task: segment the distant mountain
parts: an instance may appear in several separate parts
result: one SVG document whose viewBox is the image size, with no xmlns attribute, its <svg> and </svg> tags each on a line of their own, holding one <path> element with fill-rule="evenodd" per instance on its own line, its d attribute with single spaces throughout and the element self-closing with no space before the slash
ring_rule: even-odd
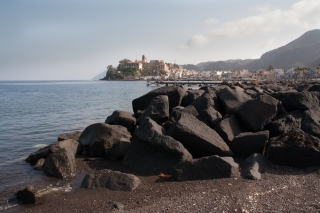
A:
<svg viewBox="0 0 320 213">
<path fill-rule="evenodd" d="M 90 80 L 98 80 L 104 78 L 106 75 L 107 70 L 106 70 L 101 73 L 97 75 L 93 78 Z"/>
<path fill-rule="evenodd" d="M 199 66 L 192 64 L 186 64 L 181 66 L 184 68 L 182 69 L 193 70 L 199 71 L 204 70 L 199 67 Z"/>
<path fill-rule="evenodd" d="M 297 66 L 304 67 L 308 67 L 313 66 L 318 64 L 316 64 L 320 59 L 320 29 L 315 29 L 317 30 L 312 30 L 305 33 L 303 35 L 291 42 L 286 45 L 271 51 L 264 53 L 261 58 L 247 65 L 252 69 L 266 68 L 271 64 L 273 67 L 284 68 L 289 68 Z"/>
<path fill-rule="evenodd" d="M 213 70 L 229 70 L 231 71 L 243 69 L 250 63 L 254 61 L 254 59 L 246 59 L 244 60 L 238 59 L 234 60 L 232 60 L 222 61 L 212 62 L 208 64 L 204 70 L 208 71 Z"/>
<path fill-rule="evenodd" d="M 307 32 L 298 38 L 284 46 L 278 48 L 270 51 L 263 54 L 260 59 L 249 59 L 241 60 L 241 59 L 222 61 L 218 61 L 202 62 L 198 64 L 193 66 L 198 67 L 199 70 L 213 71 L 214 70 L 231 70 L 229 71 L 247 69 L 251 70 L 266 69 L 271 65 L 276 68 L 281 68 L 285 69 L 298 66 L 303 67 L 309 67 L 314 66 L 320 64 L 320 29 L 316 29 Z M 193 67 L 189 63 L 187 67 Z"/>
</svg>

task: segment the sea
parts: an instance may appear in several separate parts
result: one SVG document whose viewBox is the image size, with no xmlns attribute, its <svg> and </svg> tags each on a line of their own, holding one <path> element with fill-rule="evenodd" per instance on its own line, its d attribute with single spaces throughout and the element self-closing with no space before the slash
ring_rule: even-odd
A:
<svg viewBox="0 0 320 213">
<path fill-rule="evenodd" d="M 80 180 L 62 180 L 44 175 L 42 171 L 37 171 L 25 161 L 29 154 L 45 146 L 57 141 L 57 139 L 60 134 L 83 130 L 92 123 L 105 122 L 106 118 L 116 110 L 120 110 L 132 112 L 132 100 L 141 96 L 158 87 L 154 86 L 147 86 L 146 81 L 0 81 L 0 211 L 9 209 L 17 206 L 14 196 L 16 191 L 28 185 L 34 184 L 49 185 L 57 187 L 63 187 L 67 192 L 78 186 Z"/>
</svg>

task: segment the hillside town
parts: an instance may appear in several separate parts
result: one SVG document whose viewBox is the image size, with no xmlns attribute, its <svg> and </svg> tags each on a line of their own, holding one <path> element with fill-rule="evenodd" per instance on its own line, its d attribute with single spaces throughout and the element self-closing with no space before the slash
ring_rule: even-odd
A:
<svg viewBox="0 0 320 213">
<path fill-rule="evenodd" d="M 173 63 L 166 63 L 162 60 L 151 60 L 148 62 L 146 55 L 142 55 L 142 60 L 136 60 L 132 61 L 128 59 L 124 59 L 120 61 L 118 67 L 115 69 L 109 64 L 106 76 L 103 80 L 148 80 L 152 79 L 167 80 L 249 80 L 249 79 L 273 81 L 278 80 L 300 80 L 320 78 L 320 65 L 313 67 L 293 67 L 289 69 L 285 69 L 273 68 L 271 64 L 267 69 L 253 70 L 249 70 L 245 69 L 241 70 L 223 70 L 201 71 L 184 69 L 183 66 Z"/>
</svg>

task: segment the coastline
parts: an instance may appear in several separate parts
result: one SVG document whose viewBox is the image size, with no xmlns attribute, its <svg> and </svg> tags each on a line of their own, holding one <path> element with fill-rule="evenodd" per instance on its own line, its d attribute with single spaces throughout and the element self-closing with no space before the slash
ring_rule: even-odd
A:
<svg viewBox="0 0 320 213">
<path fill-rule="evenodd" d="M 320 190 L 320 168 L 314 167 L 306 169 L 297 169 L 285 166 L 280 166 L 268 162 L 268 169 L 261 179 L 257 181 L 245 179 L 241 177 L 237 178 L 229 178 L 205 180 L 176 182 L 170 179 L 162 179 L 155 175 L 147 176 L 130 171 L 130 169 L 122 165 L 121 161 L 112 161 L 102 158 L 97 158 L 93 161 L 84 161 L 80 158 L 77 158 L 78 171 L 83 173 L 91 171 L 95 169 L 109 169 L 136 174 L 141 179 L 141 184 L 136 190 L 129 192 L 114 191 L 103 188 L 92 189 L 88 190 L 79 188 L 74 189 L 69 193 L 51 198 L 42 204 L 36 205 L 22 205 L 11 209 L 10 212 L 120 212 L 233 212 L 304 212 L 315 213 L 319 211 L 320 207 L 320 200 L 319 196 Z M 120 204 L 124 205 L 122 210 L 118 209 L 117 205 L 121 206 Z"/>
</svg>

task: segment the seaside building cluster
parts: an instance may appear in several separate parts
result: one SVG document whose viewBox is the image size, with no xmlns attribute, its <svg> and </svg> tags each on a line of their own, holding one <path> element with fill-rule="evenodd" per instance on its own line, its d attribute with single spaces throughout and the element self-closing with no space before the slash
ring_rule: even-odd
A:
<svg viewBox="0 0 320 213">
<path fill-rule="evenodd" d="M 118 75 L 128 69 L 135 70 L 135 74 L 125 76 L 124 79 L 127 80 L 137 80 L 141 79 L 146 80 L 150 79 L 173 80 L 246 80 L 250 79 L 263 80 L 287 80 L 294 79 L 298 80 L 303 79 L 309 79 L 320 78 L 320 66 L 313 67 L 309 68 L 303 68 L 297 67 L 285 70 L 283 69 L 274 69 L 271 65 L 268 69 L 252 70 L 248 70 L 246 69 L 229 71 L 231 70 L 216 70 L 208 71 L 188 70 L 183 68 L 183 66 L 173 63 L 166 63 L 162 60 L 152 60 L 148 61 L 146 56 L 142 54 L 142 60 L 138 60 L 132 61 L 128 59 L 124 59 L 120 61 L 117 69 Z"/>
</svg>

